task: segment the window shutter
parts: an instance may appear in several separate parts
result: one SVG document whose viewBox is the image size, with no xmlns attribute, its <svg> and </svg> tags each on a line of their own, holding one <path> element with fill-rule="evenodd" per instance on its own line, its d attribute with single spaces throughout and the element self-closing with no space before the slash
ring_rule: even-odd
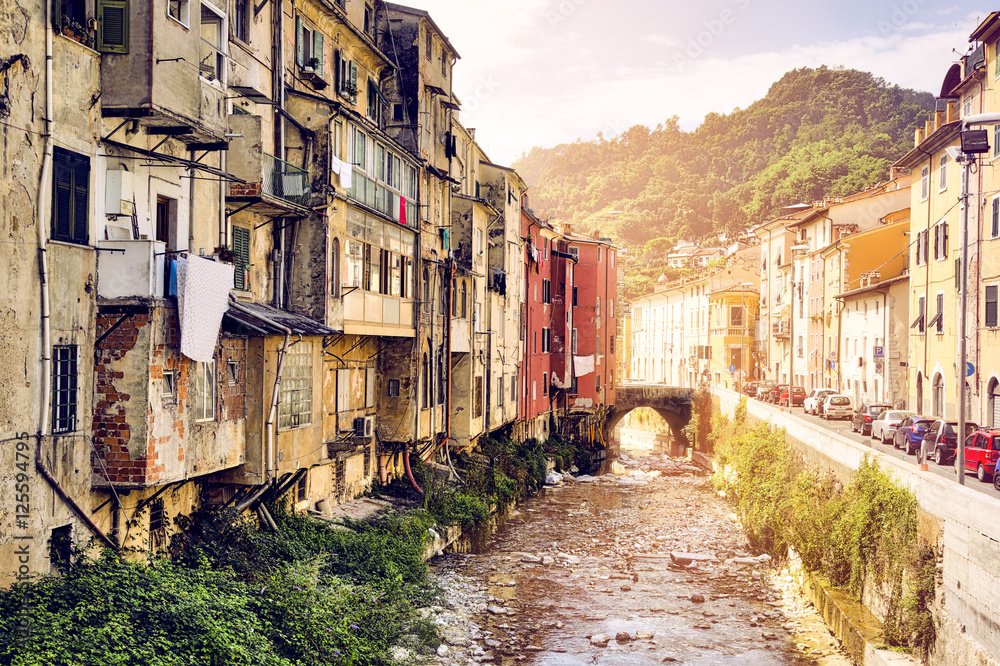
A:
<svg viewBox="0 0 1000 666">
<path fill-rule="evenodd" d="M 249 229 L 233 226 L 233 249 L 235 268 L 234 288 L 238 290 L 243 290 L 247 288 L 246 274 L 246 270 L 249 263 L 249 240 L 250 234 Z"/>
<path fill-rule="evenodd" d="M 350 62 L 350 78 L 351 86 L 352 90 L 357 91 L 357 66 L 355 62 Z M 357 96 L 356 91 L 352 96 L 352 102 L 357 104 Z"/>
<path fill-rule="evenodd" d="M 324 76 L 325 59 L 324 50 L 324 35 L 318 31 L 313 32 L 313 56 L 316 61 L 314 68 L 315 73 L 321 77 Z"/>
<path fill-rule="evenodd" d="M 305 49 L 304 38 L 304 26 L 301 18 L 296 15 L 296 64 L 300 67 L 304 66 Z"/>
<path fill-rule="evenodd" d="M 1000 197 L 992 199 L 991 237 L 995 237 L 1000 236 Z M 1000 129 L 1000 124 L 996 126 Z"/>
<path fill-rule="evenodd" d="M 53 239 L 67 241 L 71 239 L 72 193 L 72 160 L 69 154 L 57 148 L 54 152 L 53 220 Z"/>
<path fill-rule="evenodd" d="M 341 70 L 341 57 L 339 49 L 333 49 L 333 64 L 334 88 L 338 94 L 342 92 L 343 86 L 343 76 Z"/>
<path fill-rule="evenodd" d="M 90 170 L 89 159 L 73 156 L 73 198 L 72 233 L 71 238 L 72 242 L 84 244 L 88 242 L 89 175 Z"/>
<path fill-rule="evenodd" d="M 996 328 L 998 325 L 998 286 L 994 285 L 986 286 L 985 292 L 986 296 L 985 309 L 985 325 L 989 328 Z"/>
<path fill-rule="evenodd" d="M 948 223 L 941 223 L 941 257 L 942 259 L 946 258 L 948 250 Z"/>
<path fill-rule="evenodd" d="M 127 54 L 129 38 L 129 15 L 128 0 L 98 0 L 96 10 L 98 26 L 97 41 L 97 50 L 104 53 L 110 53 Z"/>
<path fill-rule="evenodd" d="M 954 264 L 954 279 L 956 291 L 961 291 L 961 258 L 956 258 Z"/>
<path fill-rule="evenodd" d="M 375 407 L 375 368 L 366 368 L 366 407 Z"/>
</svg>

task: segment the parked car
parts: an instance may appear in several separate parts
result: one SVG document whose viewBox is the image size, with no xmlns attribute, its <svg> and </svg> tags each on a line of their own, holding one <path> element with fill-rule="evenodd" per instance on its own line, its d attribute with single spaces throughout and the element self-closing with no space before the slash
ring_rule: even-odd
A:
<svg viewBox="0 0 1000 666">
<path fill-rule="evenodd" d="M 811 389 L 803 403 L 804 412 L 815 415 L 820 414 L 818 409 L 823 397 L 836 393 L 837 392 L 832 389 L 819 388 L 821 389 Z"/>
<path fill-rule="evenodd" d="M 914 415 L 906 417 L 900 421 L 893 436 L 893 443 L 895 448 L 900 449 L 904 449 L 907 455 L 911 455 L 917 452 L 921 445 L 925 431 L 936 419 L 924 416 Z"/>
<path fill-rule="evenodd" d="M 749 396 L 756 396 L 757 382 L 746 382 L 743 388 L 743 394 Z"/>
<path fill-rule="evenodd" d="M 823 406 L 821 417 L 828 420 L 836 418 L 850 419 L 853 412 L 853 402 L 850 396 L 843 394 L 833 394 L 828 396 Z"/>
<path fill-rule="evenodd" d="M 794 386 L 789 389 L 786 387 L 779 398 L 779 404 L 789 406 L 789 400 L 791 400 L 791 406 L 802 405 L 806 395 L 806 393 L 803 387 Z M 791 398 L 788 397 L 791 393 Z"/>
<path fill-rule="evenodd" d="M 995 476 L 998 458 L 1000 454 L 1000 430 L 977 430 L 966 439 L 965 446 L 965 467 L 967 472 L 975 470 L 978 480 L 982 482 L 992 479 L 996 485 Z"/>
<path fill-rule="evenodd" d="M 915 415 L 912 411 L 890 410 L 883 410 L 871 423 L 871 437 L 883 443 L 886 443 L 893 439 L 896 428 L 901 421 L 908 416 Z"/>
<path fill-rule="evenodd" d="M 770 381 L 763 381 L 758 383 L 756 388 L 755 397 L 760 400 L 766 400 L 769 394 L 771 389 L 774 385 L 774 382 Z"/>
<path fill-rule="evenodd" d="M 957 446 L 957 421 L 951 421 L 940 419 L 935 421 L 929 426 L 924 434 L 922 444 L 924 452 L 928 459 L 933 458 L 938 465 L 944 465 L 953 460 Z M 972 422 L 966 422 L 964 434 L 966 437 L 977 430 L 978 426 Z"/>
<path fill-rule="evenodd" d="M 775 384 L 770 390 L 768 396 L 767 401 L 773 404 L 777 404 L 779 400 L 780 395 L 787 389 L 788 385 L 786 384 Z"/>
<path fill-rule="evenodd" d="M 870 435 L 872 421 L 876 419 L 881 412 L 892 408 L 892 405 L 883 403 L 872 403 L 862 402 L 857 408 L 852 416 L 851 423 L 851 432 L 859 432 L 863 435 Z"/>
</svg>

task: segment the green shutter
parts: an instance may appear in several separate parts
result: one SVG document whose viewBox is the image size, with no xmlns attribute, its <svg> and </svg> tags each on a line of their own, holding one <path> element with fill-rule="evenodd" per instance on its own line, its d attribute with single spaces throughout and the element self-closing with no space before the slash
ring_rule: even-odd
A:
<svg viewBox="0 0 1000 666">
<path fill-rule="evenodd" d="M 324 35 L 318 31 L 313 32 L 313 56 L 316 62 L 314 69 L 314 71 L 318 76 L 323 77 L 324 75 L 325 62 L 324 47 Z"/>
<path fill-rule="evenodd" d="M 67 241 L 71 239 L 72 221 L 72 161 L 69 153 L 57 147 L 54 152 L 53 187 L 52 231 L 53 239 Z"/>
<path fill-rule="evenodd" d="M 249 264 L 250 249 L 249 247 L 250 233 L 249 229 L 233 226 L 233 248 L 235 271 L 234 288 L 238 290 L 244 290 L 247 288 L 246 271 Z"/>
<path fill-rule="evenodd" d="M 97 50 L 104 53 L 128 54 L 129 50 L 129 13 L 128 0 L 97 0 L 97 20 L 98 24 L 97 39 Z"/>
<path fill-rule="evenodd" d="M 302 20 L 300 17 L 296 16 L 296 64 L 300 67 L 304 66 L 305 45 L 304 42 L 304 28 Z"/>
<path fill-rule="evenodd" d="M 88 234 L 89 184 L 89 176 L 90 168 L 89 159 L 81 156 L 75 156 L 73 170 L 73 212 L 72 241 L 76 243 L 87 244 L 89 240 Z"/>
<path fill-rule="evenodd" d="M 352 90 L 356 91 L 352 96 L 352 103 L 357 103 L 357 66 L 355 62 L 350 62 L 350 79 Z"/>
</svg>

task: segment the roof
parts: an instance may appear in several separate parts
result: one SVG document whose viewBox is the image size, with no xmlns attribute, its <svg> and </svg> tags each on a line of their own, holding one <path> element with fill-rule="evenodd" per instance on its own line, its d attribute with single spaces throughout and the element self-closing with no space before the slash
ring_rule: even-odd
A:
<svg viewBox="0 0 1000 666">
<path fill-rule="evenodd" d="M 393 3 L 385 2 L 386 10 L 403 13 L 423 18 L 431 25 L 448 48 L 457 59 L 461 59 L 461 57 L 448 38 L 440 28 L 436 24 L 427 11 Z"/>
<path fill-rule="evenodd" d="M 837 299 L 842 299 L 868 292 L 880 290 L 899 282 L 909 280 L 909 274 L 905 274 L 895 277 L 886 279 L 874 284 L 848 291 L 834 296 Z"/>
<path fill-rule="evenodd" d="M 240 303 L 240 307 L 252 312 L 252 314 L 231 307 L 225 312 L 223 324 L 227 331 L 252 337 L 285 334 L 284 330 L 275 326 L 271 322 L 287 327 L 293 334 L 305 336 L 323 336 L 335 334 L 339 332 L 321 323 L 304 316 L 259 303 Z"/>
</svg>

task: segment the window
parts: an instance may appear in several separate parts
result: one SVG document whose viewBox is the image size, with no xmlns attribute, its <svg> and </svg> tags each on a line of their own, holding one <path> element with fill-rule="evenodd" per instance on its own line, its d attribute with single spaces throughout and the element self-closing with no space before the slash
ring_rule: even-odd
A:
<svg viewBox="0 0 1000 666">
<path fill-rule="evenodd" d="M 308 472 L 300 476 L 296 484 L 296 502 L 304 502 L 307 498 L 307 492 Z"/>
<path fill-rule="evenodd" d="M 600 394 L 602 390 L 601 377 L 600 375 L 596 375 L 595 382 L 596 393 Z"/>
<path fill-rule="evenodd" d="M 161 498 L 157 498 L 150 503 L 149 524 L 149 550 L 155 553 L 161 551 L 167 546 L 166 533 L 166 524 L 164 508 L 164 503 Z"/>
<path fill-rule="evenodd" d="M 517 399 L 517 384 L 516 380 L 510 382 L 510 389 L 511 387 L 510 396 L 510 401 L 516 403 Z"/>
<path fill-rule="evenodd" d="M 929 193 L 929 166 L 926 165 L 922 167 L 921 174 L 921 201 L 927 200 Z"/>
<path fill-rule="evenodd" d="M 250 264 L 250 230 L 247 228 L 240 227 L 233 225 L 233 256 L 235 268 L 234 273 L 234 288 L 238 290 L 247 290 L 249 287 L 248 271 Z"/>
<path fill-rule="evenodd" d="M 990 238 L 996 238 L 1000 237 L 1000 195 L 992 199 L 990 234 Z M 995 127 L 1000 128 L 1000 123 Z"/>
<path fill-rule="evenodd" d="M 167 7 L 167 15 L 186 26 L 189 25 L 189 0 L 168 0 Z"/>
<path fill-rule="evenodd" d="M 936 312 L 934 317 L 928 324 L 928 328 L 934 328 L 936 334 L 940 335 L 944 333 L 943 317 L 944 313 L 944 296 L 943 292 L 938 292 L 936 295 Z"/>
<path fill-rule="evenodd" d="M 382 113 L 381 94 L 376 84 L 372 79 L 368 79 L 367 86 L 367 117 L 377 125 L 381 126 Z M 384 177 L 380 180 L 386 181 Z M 380 161 L 379 164 L 385 163 Z"/>
<path fill-rule="evenodd" d="M 341 270 L 340 243 L 339 238 L 333 238 L 331 242 L 331 250 L 330 254 L 331 258 L 330 279 L 330 295 L 335 298 L 341 298 Z"/>
<path fill-rule="evenodd" d="M 914 262 L 918 265 L 922 265 L 926 264 L 928 257 L 928 230 L 924 230 L 918 232 L 915 247 L 916 261 Z"/>
<path fill-rule="evenodd" d="M 939 191 L 944 191 L 947 187 L 947 169 L 948 157 L 946 153 L 940 156 L 939 165 Z"/>
<path fill-rule="evenodd" d="M 917 316 L 910 328 L 916 328 L 918 334 L 923 335 L 925 332 L 926 301 L 924 295 L 919 295 L 917 301 Z"/>
<path fill-rule="evenodd" d="M 578 332 L 576 328 L 572 328 L 572 333 L 571 350 L 573 354 L 578 353 Z"/>
<path fill-rule="evenodd" d="M 572 289 L 572 305 L 577 307 L 578 303 L 578 288 L 579 287 L 575 286 Z"/>
<path fill-rule="evenodd" d="M 475 232 L 476 244 L 476 250 L 478 255 L 483 255 L 484 251 L 483 244 L 483 235 L 482 230 L 476 228 Z"/>
<path fill-rule="evenodd" d="M 600 298 L 598 295 L 596 298 L 595 311 L 595 315 L 600 316 L 601 312 L 601 303 Z"/>
<path fill-rule="evenodd" d="M 939 416 L 944 416 L 944 382 L 942 374 L 936 374 L 932 386 L 932 394 L 933 414 Z"/>
<path fill-rule="evenodd" d="M 55 568 L 61 571 L 67 571 L 71 564 L 72 550 L 73 545 L 72 536 L 72 525 L 66 525 L 52 529 L 51 536 L 49 542 L 49 555 L 50 561 Z"/>
<path fill-rule="evenodd" d="M 993 130 L 994 130 L 993 145 L 993 157 L 1000 155 L 1000 125 L 994 125 Z M 1000 61 L 997 62 L 1000 64 Z"/>
<path fill-rule="evenodd" d="M 54 170 L 53 183 L 52 236 L 53 240 L 79 244 L 87 244 L 89 239 L 88 221 L 90 158 L 55 146 L 53 159 Z"/>
<path fill-rule="evenodd" d="M 66 346 L 54 346 L 53 351 L 53 396 L 52 405 L 53 411 L 53 433 L 68 433 L 76 430 L 78 369 L 77 352 L 77 346 L 73 345 Z"/>
<path fill-rule="evenodd" d="M 163 371 L 163 386 L 161 396 L 165 404 L 176 404 L 177 388 L 177 372 L 172 370 L 168 371 Z"/>
<path fill-rule="evenodd" d="M 105 53 L 127 54 L 129 50 L 129 13 L 127 0 L 98 0 L 96 7 L 96 18 L 98 26 L 96 44 L 96 50 Z M 64 7 L 68 9 L 71 3 L 73 7 L 72 13 L 67 11 L 70 17 L 84 9 L 84 2 L 77 0 L 71 2 L 65 2 Z M 82 24 L 86 24 L 86 19 L 75 19 Z"/>
<path fill-rule="evenodd" d="M 609 299 L 609 316 L 613 318 L 615 317 L 615 303 L 614 299 Z"/>
<path fill-rule="evenodd" d="M 279 413 L 278 424 L 280 429 L 293 428 L 310 424 L 312 413 L 312 376 L 313 342 L 298 342 L 290 347 L 286 355 L 280 391 Z"/>
<path fill-rule="evenodd" d="M 201 50 L 199 68 L 201 76 L 211 81 L 224 82 L 225 52 L 225 34 L 223 29 L 224 17 L 208 3 L 201 3 Z"/>
<path fill-rule="evenodd" d="M 297 65 L 304 73 L 313 74 L 321 78 L 325 76 L 325 50 L 324 45 L 325 39 L 323 34 L 307 25 L 300 16 L 296 16 L 296 49 L 295 56 Z M 345 61 L 342 56 L 341 65 L 343 66 Z M 347 60 L 349 72 L 350 64 Z M 353 92 L 356 93 L 356 85 Z"/>
<path fill-rule="evenodd" d="M 249 27 L 250 23 L 249 0 L 234 0 L 233 27 L 233 34 L 239 40 L 245 43 L 249 43 L 250 39 Z"/>
<path fill-rule="evenodd" d="M 396 379 L 390 379 L 388 382 L 387 392 L 389 397 L 398 397 L 400 394 L 400 380 Z"/>
<path fill-rule="evenodd" d="M 985 326 L 988 328 L 998 328 L 998 285 L 994 284 L 985 286 Z"/>
<path fill-rule="evenodd" d="M 400 122 L 400 123 L 404 121 L 403 106 L 401 103 L 392 103 L 392 118 L 393 122 Z"/>
<path fill-rule="evenodd" d="M 497 377 L 497 407 L 503 407 L 504 386 L 503 375 Z"/>
<path fill-rule="evenodd" d="M 948 232 L 948 226 L 946 222 L 942 221 L 937 224 L 933 227 L 934 235 L 933 239 L 934 247 L 934 258 L 939 261 L 947 258 Z"/>
<path fill-rule="evenodd" d="M 548 374 L 543 372 L 542 385 L 542 395 L 547 397 L 548 393 Z"/>
<path fill-rule="evenodd" d="M 428 61 L 432 59 L 432 50 L 433 44 L 432 35 L 429 29 L 425 32 L 425 57 Z"/>
<path fill-rule="evenodd" d="M 371 5 L 366 4 L 364 14 L 364 32 L 369 35 L 374 35 L 374 13 Z"/>
<path fill-rule="evenodd" d="M 550 336 L 551 330 L 548 328 L 542 328 L 542 352 L 550 352 Z"/>
<path fill-rule="evenodd" d="M 740 306 L 730 306 L 730 318 L 729 327 L 743 327 L 743 308 Z"/>
<path fill-rule="evenodd" d="M 214 362 L 199 362 L 196 367 L 195 414 L 196 421 L 210 421 L 215 419 L 215 394 L 216 390 L 215 379 L 215 369 Z"/>
<path fill-rule="evenodd" d="M 569 393 L 574 395 L 578 393 L 578 378 L 574 375 L 571 379 Z"/>
<path fill-rule="evenodd" d="M 348 54 L 343 50 L 336 52 L 336 85 L 338 93 L 343 97 L 352 101 L 352 103 L 356 103 L 358 90 L 357 83 L 357 64 L 349 58 Z"/>
<path fill-rule="evenodd" d="M 239 363 L 235 360 L 230 359 L 226 361 L 227 375 L 227 382 L 229 386 L 236 386 L 239 382 Z"/>
<path fill-rule="evenodd" d="M 543 279 L 542 284 L 542 302 L 546 304 L 551 304 L 551 282 L 547 279 Z"/>
<path fill-rule="evenodd" d="M 430 367 L 428 361 L 428 357 L 425 352 L 422 357 L 421 374 L 421 409 L 428 409 L 430 406 Z"/>
<path fill-rule="evenodd" d="M 475 378 L 474 405 L 474 417 L 478 418 L 483 416 L 483 378 L 479 376 Z"/>
</svg>

